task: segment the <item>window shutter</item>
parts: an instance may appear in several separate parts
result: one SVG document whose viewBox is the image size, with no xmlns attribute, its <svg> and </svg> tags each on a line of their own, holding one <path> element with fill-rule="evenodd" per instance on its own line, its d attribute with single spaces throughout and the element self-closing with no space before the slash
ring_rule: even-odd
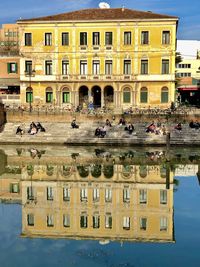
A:
<svg viewBox="0 0 200 267">
<path fill-rule="evenodd" d="M 141 90 L 140 97 L 140 102 L 143 103 L 147 103 L 147 100 L 148 96 L 147 92 L 142 92 Z"/>
<path fill-rule="evenodd" d="M 10 63 L 7 63 L 7 69 L 8 75 L 11 71 L 11 67 Z"/>
</svg>

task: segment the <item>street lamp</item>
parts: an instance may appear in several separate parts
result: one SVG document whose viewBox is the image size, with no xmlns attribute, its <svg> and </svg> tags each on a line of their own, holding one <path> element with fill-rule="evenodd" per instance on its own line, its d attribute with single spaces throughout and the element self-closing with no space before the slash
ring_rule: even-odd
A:
<svg viewBox="0 0 200 267">
<path fill-rule="evenodd" d="M 33 90 L 32 91 L 31 82 L 31 77 L 34 77 L 36 72 L 34 69 L 30 68 L 27 70 L 25 70 L 25 76 L 28 77 L 29 77 L 29 89 L 31 90 L 31 94 Z M 31 105 L 32 101 L 32 98 L 30 94 L 29 101 L 29 112 L 33 111 L 32 110 L 32 103 Z"/>
</svg>

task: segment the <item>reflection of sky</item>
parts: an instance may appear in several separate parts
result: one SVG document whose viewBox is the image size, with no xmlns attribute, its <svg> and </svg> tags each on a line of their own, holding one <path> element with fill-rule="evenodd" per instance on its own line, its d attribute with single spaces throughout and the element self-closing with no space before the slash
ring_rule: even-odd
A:
<svg viewBox="0 0 200 267">
<path fill-rule="evenodd" d="M 199 248 L 200 246 L 200 233 L 199 229 L 200 221 L 200 188 L 196 177 L 178 177 L 180 183 L 178 189 L 174 194 L 174 206 L 175 234 L 176 244 L 126 243 L 123 244 L 111 242 L 107 245 L 102 246 L 96 241 L 83 241 L 73 240 L 73 241 L 62 239 L 58 240 L 54 239 L 29 239 L 20 237 L 21 229 L 21 205 L 11 205 L 0 204 L 0 266 L 3 267 L 37 267 L 48 266 L 69 267 L 73 266 L 90 267 L 150 267 L 186 266 L 194 267 L 199 266 L 200 258 Z"/>
</svg>

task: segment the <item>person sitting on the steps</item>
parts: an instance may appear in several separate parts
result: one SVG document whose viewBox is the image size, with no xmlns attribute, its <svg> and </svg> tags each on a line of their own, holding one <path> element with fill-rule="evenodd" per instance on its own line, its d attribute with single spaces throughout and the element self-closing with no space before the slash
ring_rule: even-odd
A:
<svg viewBox="0 0 200 267">
<path fill-rule="evenodd" d="M 21 126 L 18 126 L 16 132 L 16 134 L 20 134 L 22 136 L 24 133 L 23 128 L 22 130 Z"/>
<path fill-rule="evenodd" d="M 129 132 L 129 134 L 132 134 L 134 130 L 134 128 L 133 124 L 129 122 L 128 124 L 124 129 L 124 130 Z"/>
<path fill-rule="evenodd" d="M 39 131 L 40 129 L 41 132 L 45 132 L 46 131 L 44 127 L 42 126 L 40 122 L 39 121 L 36 125 L 37 130 Z"/>
<path fill-rule="evenodd" d="M 76 119 L 73 119 L 72 123 L 71 121 L 71 127 L 74 128 L 72 129 L 79 128 L 79 125 L 76 124 Z"/>
<path fill-rule="evenodd" d="M 100 127 L 97 127 L 95 131 L 95 136 L 100 137 L 101 133 Z"/>
</svg>

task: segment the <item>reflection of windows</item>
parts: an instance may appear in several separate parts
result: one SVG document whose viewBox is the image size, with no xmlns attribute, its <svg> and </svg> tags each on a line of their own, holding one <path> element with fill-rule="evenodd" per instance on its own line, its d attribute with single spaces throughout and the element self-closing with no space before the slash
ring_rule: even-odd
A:
<svg viewBox="0 0 200 267">
<path fill-rule="evenodd" d="M 100 218 L 99 214 L 94 214 L 93 217 L 93 228 L 99 228 L 100 226 Z"/>
<path fill-rule="evenodd" d="M 130 103 L 131 99 L 131 93 L 129 88 L 125 88 L 123 91 L 123 103 Z"/>
<path fill-rule="evenodd" d="M 112 227 L 112 217 L 110 213 L 107 213 L 105 217 L 105 228 L 107 228 L 111 229 Z"/>
<path fill-rule="evenodd" d="M 53 200 L 53 188 L 49 186 L 47 188 L 47 200 Z"/>
<path fill-rule="evenodd" d="M 28 214 L 27 217 L 27 224 L 30 226 L 34 226 L 34 215 L 32 214 Z"/>
<path fill-rule="evenodd" d="M 130 75 L 131 73 L 131 60 L 124 60 L 124 75 Z"/>
<path fill-rule="evenodd" d="M 68 214 L 64 214 L 63 217 L 63 226 L 66 227 L 70 227 L 70 215 Z"/>
<path fill-rule="evenodd" d="M 130 217 L 123 217 L 123 229 L 129 230 L 130 228 Z"/>
<path fill-rule="evenodd" d="M 147 218 L 140 218 L 140 229 L 142 230 L 146 230 L 147 226 Z"/>
<path fill-rule="evenodd" d="M 52 33 L 45 33 L 45 46 L 51 46 L 52 44 Z"/>
<path fill-rule="evenodd" d="M 167 204 L 167 190 L 160 190 L 160 204 Z"/>
<path fill-rule="evenodd" d="M 88 218 L 86 213 L 82 213 L 80 217 L 80 227 L 83 228 L 87 228 L 87 224 Z"/>
<path fill-rule="evenodd" d="M 94 188 L 93 191 L 93 201 L 95 202 L 99 201 L 100 197 L 100 192 L 99 188 Z"/>
<path fill-rule="evenodd" d="M 32 186 L 28 186 L 27 189 L 27 199 L 29 200 L 33 200 L 34 198 L 34 190 Z"/>
<path fill-rule="evenodd" d="M 146 204 L 147 202 L 147 190 L 145 189 L 140 189 L 139 192 L 139 200 L 140 204 Z"/>
<path fill-rule="evenodd" d="M 70 188 L 64 187 L 63 190 L 63 200 L 66 201 L 70 201 Z"/>
<path fill-rule="evenodd" d="M 110 188 L 106 188 L 105 191 L 105 201 L 108 202 L 112 202 L 112 190 Z"/>
<path fill-rule="evenodd" d="M 32 46 L 32 34 L 30 33 L 25 33 L 25 46 Z"/>
<path fill-rule="evenodd" d="M 17 183 L 12 183 L 10 187 L 11 194 L 12 193 L 19 193 L 19 184 Z"/>
<path fill-rule="evenodd" d="M 47 226 L 49 227 L 53 227 L 54 225 L 53 215 L 47 215 Z"/>
<path fill-rule="evenodd" d="M 83 202 L 87 201 L 87 195 L 88 197 L 87 190 L 86 188 L 81 188 L 80 191 L 80 200 Z"/>
<path fill-rule="evenodd" d="M 160 220 L 160 231 L 167 231 L 167 225 L 168 221 L 166 217 L 161 217 Z"/>
<path fill-rule="evenodd" d="M 128 202 L 130 202 L 130 189 L 128 188 L 124 188 L 123 191 L 123 201 L 127 203 Z"/>
<path fill-rule="evenodd" d="M 131 45 L 131 32 L 124 32 L 124 45 Z"/>
</svg>

